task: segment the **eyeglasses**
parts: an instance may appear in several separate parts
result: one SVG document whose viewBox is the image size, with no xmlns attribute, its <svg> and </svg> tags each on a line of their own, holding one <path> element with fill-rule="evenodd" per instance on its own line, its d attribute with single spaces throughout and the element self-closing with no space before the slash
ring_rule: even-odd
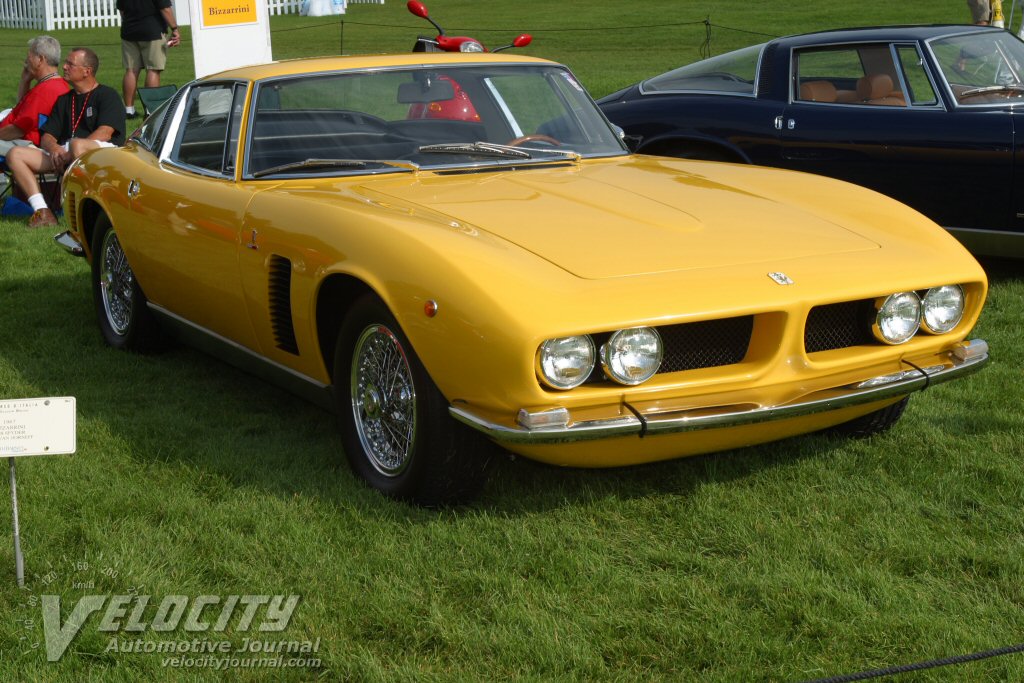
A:
<svg viewBox="0 0 1024 683">
<path fill-rule="evenodd" d="M 64 66 L 71 68 L 86 68 L 86 65 L 82 64 L 76 64 L 70 61 L 71 60 L 67 60 L 64 62 Z"/>
</svg>

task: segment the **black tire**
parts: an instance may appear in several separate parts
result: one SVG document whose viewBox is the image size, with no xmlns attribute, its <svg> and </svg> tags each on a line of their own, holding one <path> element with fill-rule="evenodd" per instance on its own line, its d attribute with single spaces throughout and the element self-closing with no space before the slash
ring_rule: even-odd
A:
<svg viewBox="0 0 1024 683">
<path fill-rule="evenodd" d="M 104 340 L 110 346 L 121 350 L 138 351 L 154 350 L 159 339 L 159 327 L 148 307 L 146 298 L 138 284 L 121 246 L 114 228 L 106 214 L 100 214 L 95 224 L 92 245 L 92 283 L 94 303 L 100 330 Z"/>
<path fill-rule="evenodd" d="M 833 429 L 844 436 L 856 438 L 865 438 L 888 430 L 899 421 L 909 402 L 910 397 L 908 396 L 903 399 L 874 412 L 867 414 L 848 422 L 837 425 Z"/>
<path fill-rule="evenodd" d="M 384 303 L 370 293 L 357 301 L 341 325 L 334 358 L 333 383 L 342 430 L 345 454 L 354 472 L 374 488 L 391 497 L 431 507 L 463 503 L 475 497 L 485 483 L 494 448 L 493 444 L 449 416 L 447 402 L 429 376 L 397 322 Z"/>
</svg>

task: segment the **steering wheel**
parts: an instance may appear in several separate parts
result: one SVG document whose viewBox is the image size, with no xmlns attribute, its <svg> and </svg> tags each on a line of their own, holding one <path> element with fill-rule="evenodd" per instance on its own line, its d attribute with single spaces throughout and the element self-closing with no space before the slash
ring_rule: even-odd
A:
<svg viewBox="0 0 1024 683">
<path fill-rule="evenodd" d="M 507 143 L 508 146 L 519 146 L 528 142 L 542 142 L 547 143 L 553 146 L 561 146 L 561 142 L 550 136 L 542 134 L 532 134 L 515 138 Z"/>
</svg>

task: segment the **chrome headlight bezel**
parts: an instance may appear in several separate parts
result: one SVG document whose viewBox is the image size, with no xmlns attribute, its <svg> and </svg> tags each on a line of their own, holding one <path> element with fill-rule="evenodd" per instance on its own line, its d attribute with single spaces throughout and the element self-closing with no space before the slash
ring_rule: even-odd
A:
<svg viewBox="0 0 1024 683">
<path fill-rule="evenodd" d="M 655 375 L 660 368 L 664 352 L 664 346 L 660 335 L 654 327 L 636 327 L 616 331 L 601 347 L 600 356 L 602 368 L 608 378 L 622 385 L 633 386 L 643 383 Z M 625 352 L 638 353 L 646 357 L 643 369 L 637 369 L 637 364 L 624 365 Z M 639 350 L 637 346 L 649 348 Z"/>
<path fill-rule="evenodd" d="M 931 288 L 927 291 L 922 299 L 922 329 L 931 334 L 942 334 L 950 332 L 958 326 L 963 317 L 965 309 L 966 298 L 963 289 L 960 285 L 944 285 Z M 943 308 L 952 309 L 953 313 L 946 315 L 935 315 Z"/>
<path fill-rule="evenodd" d="M 876 339 L 886 344 L 893 345 L 903 344 L 912 339 L 920 327 L 921 319 L 921 300 L 917 293 L 912 291 L 894 293 L 876 302 L 876 313 L 872 328 L 872 332 Z"/>
<path fill-rule="evenodd" d="M 576 335 L 545 340 L 537 349 L 535 360 L 536 374 L 544 386 L 561 391 L 572 389 L 584 383 L 593 371 L 597 361 L 596 347 L 590 335 Z M 565 358 L 575 356 L 576 362 L 571 362 L 566 367 Z M 560 356 L 563 361 L 561 365 L 557 363 Z M 561 374 L 558 367 L 562 367 Z"/>
</svg>

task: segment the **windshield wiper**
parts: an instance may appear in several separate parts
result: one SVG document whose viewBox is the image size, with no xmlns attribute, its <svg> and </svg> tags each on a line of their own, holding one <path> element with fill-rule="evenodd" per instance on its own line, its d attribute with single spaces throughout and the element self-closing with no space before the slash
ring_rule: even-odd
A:
<svg viewBox="0 0 1024 683">
<path fill-rule="evenodd" d="M 386 165 L 415 171 L 419 171 L 419 165 L 409 161 L 387 160 L 332 159 L 309 158 L 303 161 L 292 162 L 257 171 L 252 174 L 253 179 L 297 169 L 328 168 L 364 168 L 371 164 Z"/>
<path fill-rule="evenodd" d="M 966 90 L 960 93 L 959 97 L 969 96 L 982 93 L 1006 91 L 1020 92 L 1024 92 L 1024 85 L 991 85 L 989 86 L 978 87 Z"/>
<path fill-rule="evenodd" d="M 417 151 L 423 153 L 440 153 L 469 155 L 502 158 L 531 159 L 533 155 L 523 150 L 515 147 L 485 142 L 475 142 L 471 143 L 448 143 L 425 145 L 419 147 Z"/>
</svg>

